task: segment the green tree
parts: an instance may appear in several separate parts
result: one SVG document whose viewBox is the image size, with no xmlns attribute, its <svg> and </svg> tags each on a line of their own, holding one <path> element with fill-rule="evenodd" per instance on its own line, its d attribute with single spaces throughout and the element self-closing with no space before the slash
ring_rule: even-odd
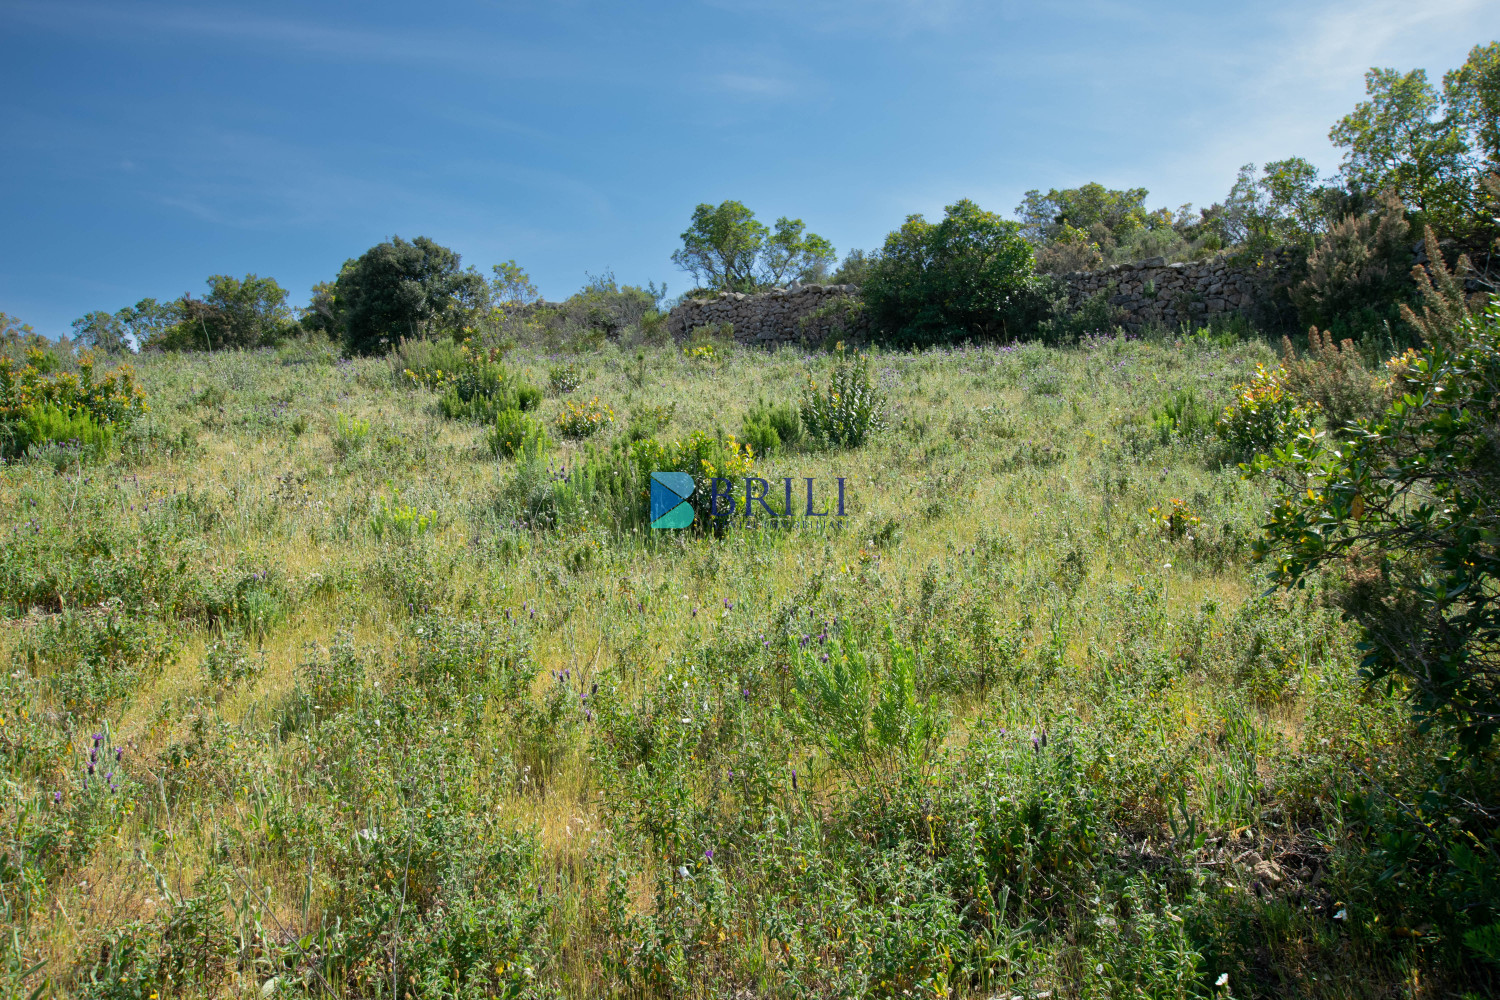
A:
<svg viewBox="0 0 1500 1000">
<path fill-rule="evenodd" d="M 1342 173 L 1352 189 L 1369 194 L 1391 187 L 1405 204 L 1445 231 L 1465 228 L 1473 213 L 1475 188 L 1470 150 L 1460 116 L 1442 114 L 1444 103 L 1421 68 L 1403 74 L 1395 70 L 1373 68 L 1365 74 L 1368 98 L 1331 128 L 1329 135 L 1334 144 L 1346 150 Z"/>
<path fill-rule="evenodd" d="M 831 242 L 816 234 L 807 232 L 803 220 L 783 217 L 777 220 L 773 231 L 765 241 L 761 253 L 760 278 L 765 285 L 778 286 L 793 277 L 803 281 L 814 281 L 823 277 L 837 257 Z"/>
<path fill-rule="evenodd" d="M 940 223 L 927 222 L 921 215 L 910 215 L 903 226 L 889 235 L 862 288 L 862 297 L 876 330 L 898 343 L 917 345 L 1012 336 L 1021 331 L 1012 328 L 1034 281 L 1032 246 L 1022 237 L 1020 226 L 965 199 L 948 206 Z"/>
<path fill-rule="evenodd" d="M 755 265 L 770 231 L 755 218 L 753 212 L 738 201 L 726 200 L 716 207 L 705 203 L 696 206 L 688 229 L 680 235 L 684 246 L 672 254 L 674 264 L 693 275 L 700 284 L 716 290 L 751 291 L 755 290 Z"/>
<path fill-rule="evenodd" d="M 287 292 L 273 279 L 250 274 L 241 279 L 226 275 L 214 275 L 207 279 L 210 293 L 202 300 L 186 294 L 164 313 L 154 300 L 143 300 L 138 307 L 115 314 L 123 326 L 133 323 L 152 326 L 141 346 L 167 350 L 200 350 L 251 349 L 275 345 L 290 335 L 295 328 L 286 300 Z M 168 326 L 160 322 L 169 316 L 172 321 Z"/>
<path fill-rule="evenodd" d="M 110 353 L 118 353 L 130 350 L 126 329 L 118 313 L 111 313 L 104 311 L 93 311 L 72 322 L 74 340 L 81 345 Z"/>
<path fill-rule="evenodd" d="M 161 303 L 154 298 L 148 297 L 138 301 L 135 305 L 122 308 L 115 314 L 137 346 L 143 345 L 179 320 L 176 302 Z"/>
<path fill-rule="evenodd" d="M 484 279 L 476 272 L 460 268 L 460 255 L 424 236 L 409 242 L 397 236 L 345 263 L 335 284 L 334 294 L 340 326 L 350 353 L 365 354 L 386 352 L 402 337 L 423 337 L 444 326 L 459 326 L 470 312 L 481 305 L 487 294 Z"/>
<path fill-rule="evenodd" d="M 248 274 L 242 280 L 228 275 L 214 275 L 207 279 L 210 291 L 205 301 L 216 311 L 220 321 L 220 330 L 212 332 L 218 346 L 249 348 L 273 345 L 288 336 L 293 326 L 291 310 L 286 301 L 288 293 L 274 279 Z"/>
<path fill-rule="evenodd" d="M 515 260 L 510 260 L 492 267 L 493 277 L 490 281 L 493 299 L 498 303 L 509 305 L 521 305 L 535 302 L 540 298 L 538 290 L 527 273 Z"/>
<path fill-rule="evenodd" d="M 1027 192 L 1016 210 L 1025 237 L 1036 245 L 1044 245 L 1065 236 L 1069 230 L 1087 234 L 1099 229 L 1118 242 L 1140 229 L 1152 229 L 1172 225 L 1173 215 L 1165 208 L 1153 211 L 1146 209 L 1145 200 L 1150 192 L 1144 188 L 1119 190 L 1109 189 L 1096 182 L 1071 189 L 1053 189 L 1044 194 L 1035 189 Z"/>
<path fill-rule="evenodd" d="M 1464 65 L 1444 75 L 1444 99 L 1455 121 L 1470 133 L 1474 147 L 1480 152 L 1490 170 L 1500 170 L 1500 42 L 1492 42 L 1487 45 L 1475 46 L 1470 52 Z"/>
</svg>

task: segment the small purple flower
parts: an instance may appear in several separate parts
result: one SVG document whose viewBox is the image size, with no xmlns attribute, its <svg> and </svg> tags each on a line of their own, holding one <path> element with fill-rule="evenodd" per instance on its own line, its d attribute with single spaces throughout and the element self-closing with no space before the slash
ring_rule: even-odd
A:
<svg viewBox="0 0 1500 1000">
<path fill-rule="evenodd" d="M 90 755 L 89 759 L 91 763 L 93 762 L 97 762 L 98 758 L 98 752 L 97 748 L 90 750 Z"/>
<path fill-rule="evenodd" d="M 88 775 L 94 775 L 96 765 L 91 761 L 88 766 L 87 771 Z"/>
<path fill-rule="evenodd" d="M 121 760 L 123 752 L 123 748 L 116 748 L 116 757 L 117 763 Z"/>
<path fill-rule="evenodd" d="M 820 660 L 825 663 L 829 661 L 829 654 L 825 652 L 821 655 Z"/>
<path fill-rule="evenodd" d="M 63 797 L 62 791 L 55 791 L 53 799 L 55 804 L 61 804 Z"/>
<path fill-rule="evenodd" d="M 114 771 L 106 772 L 105 779 L 108 781 L 112 781 L 114 776 Z"/>
<path fill-rule="evenodd" d="M 711 862 L 714 857 L 714 851 L 712 847 L 710 847 L 705 850 L 705 859 Z"/>
<path fill-rule="evenodd" d="M 791 777 L 792 787 L 795 792 L 798 788 L 797 772 L 795 766 L 791 770 Z"/>
<path fill-rule="evenodd" d="M 100 733 L 94 733 L 92 739 L 96 745 L 101 744 L 104 736 Z"/>
<path fill-rule="evenodd" d="M 726 597 L 723 602 L 725 608 L 732 610 L 734 606 L 732 602 Z"/>
</svg>

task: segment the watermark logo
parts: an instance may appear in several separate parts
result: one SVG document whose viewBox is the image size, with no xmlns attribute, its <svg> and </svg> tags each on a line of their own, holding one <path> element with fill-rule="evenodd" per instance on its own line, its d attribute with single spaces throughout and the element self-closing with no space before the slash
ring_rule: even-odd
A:
<svg viewBox="0 0 1500 1000">
<path fill-rule="evenodd" d="M 652 529 L 672 529 L 689 527 L 694 521 L 694 509 L 688 501 L 696 488 L 693 479 L 684 472 L 652 472 L 650 486 L 650 516 Z"/>
<path fill-rule="evenodd" d="M 714 478 L 709 481 L 706 497 L 709 514 L 715 518 L 750 517 L 763 511 L 765 516 L 776 518 L 804 517 L 813 518 L 830 516 L 827 498 L 815 505 L 815 479 L 805 478 L 805 510 L 800 509 L 803 489 L 797 488 L 797 503 L 794 499 L 793 478 L 783 479 L 784 491 L 773 491 L 770 481 L 757 477 L 745 477 L 743 496 L 738 493 L 738 479 Z M 689 501 L 697 487 L 691 476 L 681 472 L 652 472 L 650 486 L 650 522 L 653 529 L 684 528 L 694 523 L 694 510 Z M 845 478 L 837 477 L 836 517 L 845 517 Z M 817 505 L 823 506 L 823 510 L 814 510 Z"/>
</svg>

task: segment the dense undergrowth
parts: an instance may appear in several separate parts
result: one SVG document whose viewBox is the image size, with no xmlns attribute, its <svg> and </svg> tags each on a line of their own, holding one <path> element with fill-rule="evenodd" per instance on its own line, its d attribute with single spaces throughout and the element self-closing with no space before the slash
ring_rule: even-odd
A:
<svg viewBox="0 0 1500 1000">
<path fill-rule="evenodd" d="M 1264 342 L 1205 331 L 1192 337 L 872 354 L 857 366 L 829 354 L 607 345 L 573 357 L 409 345 L 393 359 L 343 360 L 314 342 L 254 353 L 140 357 L 135 377 L 150 403 L 105 457 L 27 458 L 0 468 L 0 593 L 3 969 L 7 993 L 90 997 L 255 996 L 1434 996 L 1495 989 L 1494 756 L 1458 757 L 1437 733 L 1418 733 L 1400 688 L 1368 690 L 1357 677 L 1358 637 L 1319 587 L 1272 593 L 1251 556 L 1273 485 L 1243 475 L 1214 418 L 1237 398 L 1286 420 L 1285 372 Z M 646 525 L 643 473 L 664 468 L 766 480 L 777 509 L 782 481 L 813 480 L 823 510 L 843 478 L 847 516 L 713 520 L 700 495 L 693 529 L 654 532 Z M 1234 431 L 1258 448 L 1266 428 L 1241 406 Z M 861 434 L 833 409 L 854 389 Z"/>
</svg>

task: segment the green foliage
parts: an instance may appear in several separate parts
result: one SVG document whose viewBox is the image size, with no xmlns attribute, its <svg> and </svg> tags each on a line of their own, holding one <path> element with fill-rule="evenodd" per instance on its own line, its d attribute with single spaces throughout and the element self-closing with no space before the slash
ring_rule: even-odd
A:
<svg viewBox="0 0 1500 1000">
<path fill-rule="evenodd" d="M 1373 680 L 1400 678 L 1410 685 L 1416 711 L 1425 723 L 1449 726 L 1470 749 L 1487 745 L 1500 727 L 1500 666 L 1492 639 L 1500 625 L 1500 559 L 1495 540 L 1500 529 L 1493 500 L 1500 491 L 1500 453 L 1493 430 L 1500 380 L 1500 303 L 1493 303 L 1481 319 L 1468 318 L 1443 344 L 1433 344 L 1400 371 L 1398 396 L 1380 418 L 1362 420 L 1337 447 L 1326 435 L 1305 427 L 1287 447 L 1257 462 L 1258 469 L 1283 473 L 1289 485 L 1273 510 L 1257 555 L 1273 562 L 1277 581 L 1296 585 L 1320 569 L 1344 569 L 1343 608 L 1364 627 L 1370 648 L 1362 667 Z"/>
<path fill-rule="evenodd" d="M 583 371 L 577 364 L 569 363 L 567 364 L 550 366 L 548 370 L 548 382 L 554 392 L 561 395 L 573 392 L 582 385 L 583 377 Z"/>
<path fill-rule="evenodd" d="M 214 275 L 207 279 L 209 293 L 202 301 L 186 295 L 170 306 L 170 323 L 160 325 L 159 310 L 153 300 L 145 300 L 132 310 L 116 314 L 122 331 L 127 322 L 138 327 L 154 327 L 140 343 L 146 348 L 176 351 L 250 349 L 277 345 L 290 336 L 295 328 L 290 309 L 286 304 L 287 292 L 273 279 L 250 274 L 241 279 L 226 275 Z"/>
<path fill-rule="evenodd" d="M 1234 454 L 1248 458 L 1281 445 L 1311 425 L 1316 411 L 1298 401 L 1287 389 L 1288 373 L 1284 367 L 1258 365 L 1251 381 L 1234 387 L 1235 401 L 1225 407 L 1215 426 L 1217 436 Z"/>
<path fill-rule="evenodd" d="M 412 539 L 434 530 L 437 520 L 436 512 L 432 510 L 422 511 L 412 506 L 391 501 L 388 497 L 382 495 L 377 502 L 370 518 L 371 533 L 377 538 Z"/>
<path fill-rule="evenodd" d="M 480 350 L 467 343 L 456 343 L 450 340 L 426 341 L 402 340 L 393 354 L 392 366 L 407 384 L 424 387 L 439 392 L 438 408 L 446 418 L 487 424 L 507 410 L 531 411 L 541 403 L 542 393 L 517 373 L 511 371 L 501 359 L 499 349 Z"/>
<path fill-rule="evenodd" d="M 335 412 L 332 439 L 335 451 L 342 459 L 362 449 L 368 441 L 370 433 L 370 425 L 368 421 L 357 417 L 352 417 L 341 412 Z"/>
<path fill-rule="evenodd" d="M 492 267 L 494 277 L 490 281 L 493 301 L 501 305 L 526 305 L 537 301 L 540 297 L 537 289 L 526 272 L 513 259 Z"/>
<path fill-rule="evenodd" d="M 1431 222 L 1448 231 L 1467 229 L 1472 220 L 1476 185 L 1468 155 L 1470 150 L 1463 113 L 1477 102 L 1460 99 L 1460 106 L 1443 113 L 1446 101 L 1428 81 L 1425 70 L 1417 69 L 1404 74 L 1392 69 L 1371 68 L 1365 76 L 1367 98 L 1330 130 L 1329 139 L 1346 150 L 1343 171 L 1352 188 L 1373 193 L 1390 187 L 1401 200 Z"/>
<path fill-rule="evenodd" d="M 1500 165 L 1500 42 L 1492 42 L 1487 45 L 1476 45 L 1470 52 L 1464 64 L 1444 75 L 1444 100 L 1450 114 L 1472 137 L 1471 142 L 1491 169 Z"/>
<path fill-rule="evenodd" d="M 83 453 L 96 458 L 113 448 L 115 437 L 114 425 L 107 422 L 101 423 L 82 405 L 66 411 L 51 402 L 29 408 L 24 417 L 24 432 L 29 441 L 29 447 L 34 449 L 46 443 L 66 443 L 74 445 Z"/>
<path fill-rule="evenodd" d="M 1152 407 L 1150 414 L 1151 425 L 1163 443 L 1175 437 L 1193 440 L 1207 436 L 1215 430 L 1216 411 L 1190 387 L 1185 389 L 1178 389 L 1165 394 L 1159 403 Z"/>
<path fill-rule="evenodd" d="M 409 242 L 398 236 L 345 263 L 334 286 L 333 297 L 337 325 L 351 354 L 372 354 L 389 352 L 401 338 L 422 338 L 440 330 L 460 328 L 471 313 L 484 305 L 488 290 L 483 278 L 473 271 L 460 270 L 460 255 L 423 236 Z"/>
<path fill-rule="evenodd" d="M 754 272 L 757 259 L 769 233 L 768 229 L 754 217 L 754 212 L 738 202 L 730 200 L 717 205 L 700 204 L 695 209 L 688 229 L 681 234 L 683 246 L 672 254 L 673 263 L 707 287 L 718 290 L 741 291 L 755 290 Z"/>
<path fill-rule="evenodd" d="M 100 377 L 95 376 L 95 359 L 88 353 L 77 360 L 77 372 L 56 371 L 56 360 L 46 353 L 35 349 L 28 353 L 28 364 L 18 369 L 9 357 L 0 357 L 0 458 L 11 458 L 25 453 L 31 446 L 53 442 L 76 441 L 86 451 L 96 456 L 110 446 L 118 430 L 126 427 L 146 409 L 145 393 L 137 384 L 134 370 L 128 365 L 119 366 Z"/>
<path fill-rule="evenodd" d="M 832 244 L 817 234 L 808 232 L 801 219 L 778 218 L 773 230 L 766 238 L 761 250 L 759 281 L 762 285 L 779 286 L 793 278 L 803 281 L 817 281 L 824 277 L 836 258 Z"/>
<path fill-rule="evenodd" d="M 515 409 L 503 410 L 496 415 L 495 423 L 488 433 L 487 438 L 491 451 L 500 457 L 511 458 L 523 453 L 538 454 L 547 451 L 551 446 L 551 441 L 543 425 L 534 416 Z"/>
<path fill-rule="evenodd" d="M 1039 339 L 1046 343 L 1058 345 L 1074 343 L 1083 337 L 1113 334 L 1119 327 L 1123 311 L 1109 303 L 1109 290 L 1102 290 L 1081 300 L 1074 306 L 1070 306 L 1065 294 L 1057 296 L 1051 304 L 1051 316 L 1038 324 Z"/>
<path fill-rule="evenodd" d="M 899 230 L 890 233 L 862 288 L 862 297 L 874 328 L 884 338 L 903 345 L 924 345 L 1013 337 L 1024 331 L 1013 328 L 1025 293 L 1032 284 L 1033 251 L 1015 223 L 983 210 L 971 201 L 962 200 L 946 208 L 943 221 L 933 224 L 913 214 Z"/>
<path fill-rule="evenodd" d="M 788 403 L 772 404 L 760 401 L 744 415 L 739 439 L 752 447 L 756 455 L 768 455 L 799 444 L 803 435 L 802 421 L 798 408 Z"/>
<path fill-rule="evenodd" d="M 611 408 L 600 403 L 596 396 L 586 402 L 566 401 L 556 420 L 556 426 L 562 437 L 577 439 L 590 436 L 614 421 L 614 414 Z"/>
<path fill-rule="evenodd" d="M 1371 213 L 1352 214 L 1334 223 L 1319 239 L 1307 262 L 1307 275 L 1289 292 L 1304 325 L 1319 326 L 1340 335 L 1362 335 L 1385 329 L 1398 320 L 1398 308 L 1410 297 L 1411 289 L 1406 274 L 1410 260 L 1410 231 L 1402 204 L 1390 192 L 1381 195 Z"/>
<path fill-rule="evenodd" d="M 871 377 L 869 355 L 859 355 L 852 364 L 840 362 L 831 374 L 827 389 L 821 389 L 810 379 L 805 390 L 800 410 L 801 423 L 808 435 L 827 446 L 842 448 L 856 448 L 863 445 L 884 426 L 885 399 Z"/>
<path fill-rule="evenodd" d="M 682 235 L 683 246 L 672 254 L 672 261 L 709 289 L 724 291 L 750 291 L 781 284 L 792 278 L 808 281 L 823 277 L 836 258 L 833 246 L 824 238 L 808 231 L 801 219 L 778 218 L 773 231 L 754 218 L 754 212 L 737 201 L 725 201 L 716 207 L 708 204 L 697 205 L 689 227 Z"/>
</svg>

